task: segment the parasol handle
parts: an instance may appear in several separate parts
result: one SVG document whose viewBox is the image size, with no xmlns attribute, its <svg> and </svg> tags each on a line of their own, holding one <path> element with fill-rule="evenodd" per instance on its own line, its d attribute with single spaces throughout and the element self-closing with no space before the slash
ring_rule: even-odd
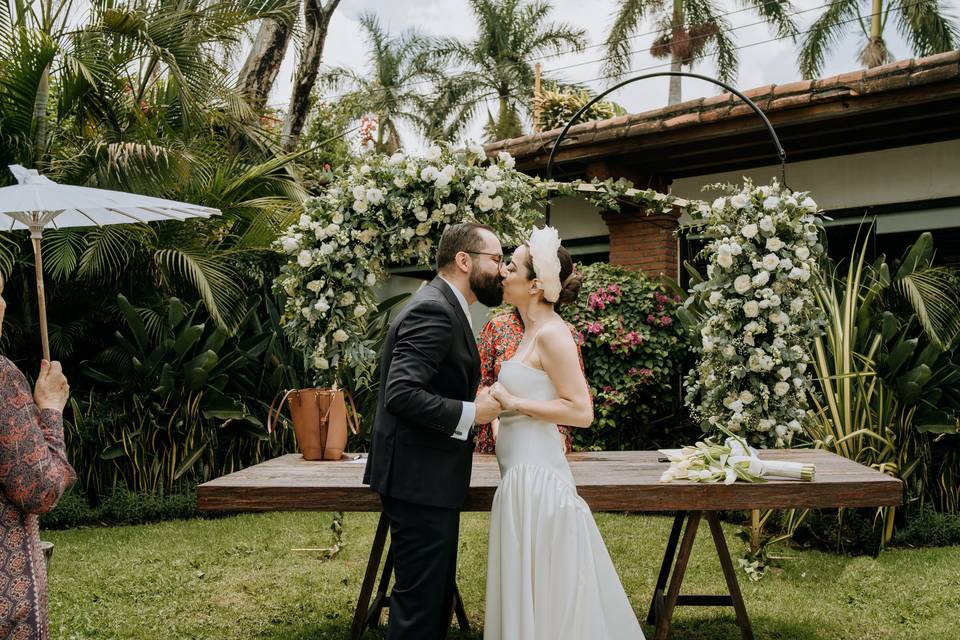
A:
<svg viewBox="0 0 960 640">
<path fill-rule="evenodd" d="M 35 229 L 31 229 L 31 237 L 35 258 L 35 272 L 38 301 L 39 316 L 43 358 L 49 362 L 51 359 L 47 324 L 45 294 L 42 262 L 41 241 L 42 230 Z"/>
</svg>

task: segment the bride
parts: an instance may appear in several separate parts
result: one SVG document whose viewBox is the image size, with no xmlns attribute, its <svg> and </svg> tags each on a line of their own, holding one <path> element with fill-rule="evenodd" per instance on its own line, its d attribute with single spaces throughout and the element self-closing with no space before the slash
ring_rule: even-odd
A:
<svg viewBox="0 0 960 640">
<path fill-rule="evenodd" d="M 484 640 L 643 639 L 642 632 L 587 504 L 578 496 L 556 423 L 588 428 L 593 419 L 592 402 L 569 328 L 555 309 L 576 299 L 582 278 L 574 273 L 570 255 L 561 245 L 556 229 L 547 227 L 533 230 L 529 242 L 517 249 L 503 273 L 504 301 L 516 306 L 524 322 L 524 337 L 513 358 L 502 363 L 499 378 L 492 391 L 502 407 L 496 452 L 502 478 L 493 501 L 490 527 Z"/>
</svg>

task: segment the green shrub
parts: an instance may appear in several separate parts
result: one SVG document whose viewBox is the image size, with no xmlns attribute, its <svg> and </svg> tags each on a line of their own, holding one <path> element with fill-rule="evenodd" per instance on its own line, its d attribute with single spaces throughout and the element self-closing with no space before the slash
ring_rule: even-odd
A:
<svg viewBox="0 0 960 640">
<path fill-rule="evenodd" d="M 96 511 L 81 494 L 75 491 L 69 491 L 63 495 L 55 507 L 49 512 L 42 515 L 40 519 L 41 527 L 45 529 L 64 529 L 93 524 L 97 522 L 97 516 Z"/>
<path fill-rule="evenodd" d="M 121 525 L 140 524 L 175 519 L 186 519 L 198 516 L 195 491 L 165 495 L 140 494 L 120 488 L 105 496 L 99 505 L 93 507 L 84 496 L 75 490 L 64 494 L 54 509 L 41 517 L 41 527 L 45 529 L 61 529 L 97 525 Z"/>
<path fill-rule="evenodd" d="M 912 546 L 941 546 L 960 545 L 960 514 L 939 512 L 928 506 L 908 516 L 906 524 L 896 534 L 893 541 L 895 545 Z"/>
<path fill-rule="evenodd" d="M 565 318 L 577 328 L 588 381 L 594 398 L 595 420 L 593 429 L 574 429 L 574 446 L 579 449 L 629 450 L 655 448 L 677 444 L 696 436 L 700 432 L 686 418 L 681 405 L 681 377 L 691 365 L 691 354 L 685 334 L 675 316 L 681 298 L 664 283 L 652 280 L 640 271 L 599 263 L 576 268 L 585 277 L 578 302 L 563 309 Z"/>
</svg>

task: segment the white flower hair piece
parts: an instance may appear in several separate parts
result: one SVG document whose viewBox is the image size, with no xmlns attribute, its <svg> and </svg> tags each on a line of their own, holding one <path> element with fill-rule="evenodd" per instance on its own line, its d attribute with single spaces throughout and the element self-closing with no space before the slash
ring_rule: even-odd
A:
<svg viewBox="0 0 960 640">
<path fill-rule="evenodd" d="M 561 244 L 558 232 L 554 227 L 546 226 L 541 229 L 534 227 L 529 239 L 528 244 L 535 274 L 539 282 L 539 286 L 544 292 L 544 299 L 554 304 L 558 299 L 561 291 L 560 274 L 561 267 L 558 255 L 558 250 Z"/>
</svg>

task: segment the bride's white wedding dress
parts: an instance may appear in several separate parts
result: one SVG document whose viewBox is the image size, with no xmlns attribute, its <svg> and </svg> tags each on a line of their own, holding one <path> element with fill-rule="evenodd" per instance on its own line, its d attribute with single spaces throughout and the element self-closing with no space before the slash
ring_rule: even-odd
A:
<svg viewBox="0 0 960 640">
<path fill-rule="evenodd" d="M 495 448 L 502 478 L 493 501 L 490 528 L 484 640 L 642 640 L 643 633 L 616 572 L 588 505 L 577 495 L 575 483 L 564 453 L 562 436 L 555 425 L 515 413 L 502 414 Z M 558 396 L 546 372 L 523 363 L 516 357 L 502 363 L 498 381 L 514 396 L 538 400 L 552 400 Z"/>
</svg>

